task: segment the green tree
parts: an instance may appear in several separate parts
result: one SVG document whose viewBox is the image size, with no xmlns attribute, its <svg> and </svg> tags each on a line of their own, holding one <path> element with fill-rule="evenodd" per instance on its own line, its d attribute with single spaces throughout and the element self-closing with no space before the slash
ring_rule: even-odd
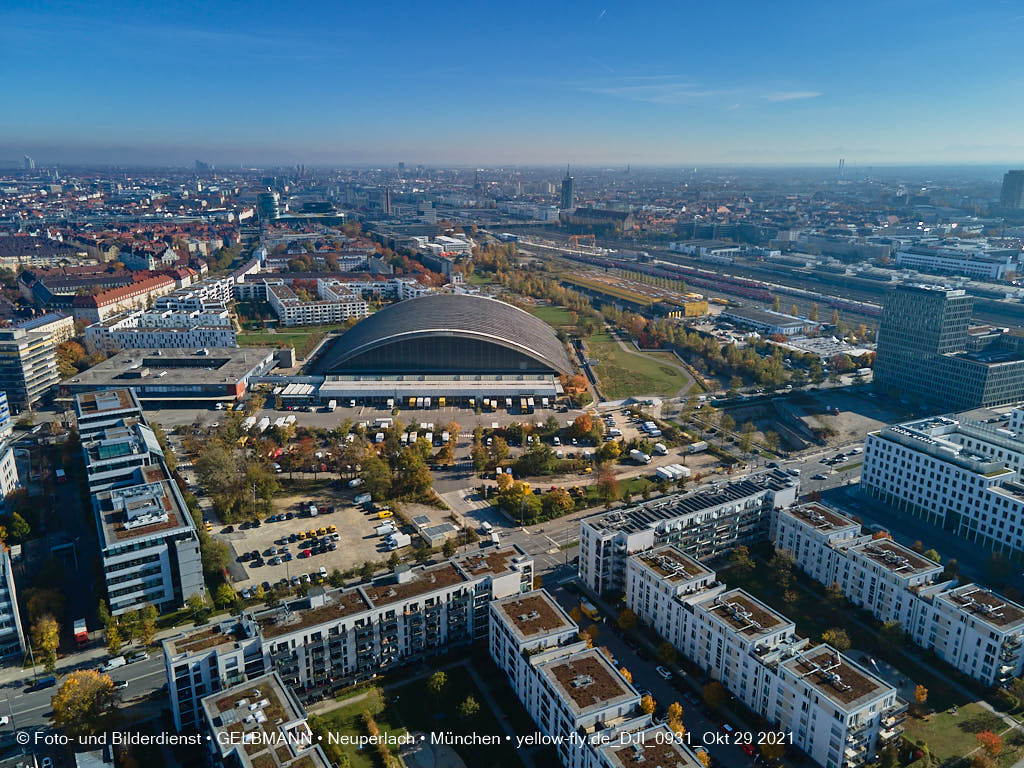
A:
<svg viewBox="0 0 1024 768">
<path fill-rule="evenodd" d="M 382 500 L 388 498 L 391 491 L 392 483 L 391 471 L 387 464 L 369 448 L 361 461 L 361 476 L 367 490 L 375 500 Z"/>
<path fill-rule="evenodd" d="M 936 563 L 941 563 L 941 557 L 938 552 L 934 549 L 927 549 L 923 554 L 924 557 L 931 560 Z"/>
<path fill-rule="evenodd" d="M 106 629 L 106 648 L 111 655 L 118 655 L 123 643 L 119 628 L 116 622 L 111 622 Z"/>
<path fill-rule="evenodd" d="M 215 592 L 215 602 L 218 606 L 226 608 L 231 606 L 237 601 L 237 595 L 228 583 L 221 583 L 217 588 Z"/>
<path fill-rule="evenodd" d="M 888 621 L 883 624 L 879 633 L 879 638 L 885 643 L 891 646 L 896 647 L 902 646 L 904 639 L 904 632 L 901 624 L 897 621 Z"/>
<path fill-rule="evenodd" d="M 457 552 L 458 546 L 456 540 L 453 538 L 447 538 L 442 547 L 442 553 L 445 558 L 452 558 Z"/>
</svg>

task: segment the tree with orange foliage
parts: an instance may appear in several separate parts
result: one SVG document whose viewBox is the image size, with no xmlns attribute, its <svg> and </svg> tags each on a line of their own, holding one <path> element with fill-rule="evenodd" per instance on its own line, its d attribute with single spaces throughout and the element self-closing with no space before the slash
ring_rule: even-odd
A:
<svg viewBox="0 0 1024 768">
<path fill-rule="evenodd" d="M 998 757 L 1003 748 L 1003 742 L 1000 736 L 990 731 L 986 730 L 976 734 L 976 739 L 980 747 L 992 757 Z"/>
</svg>

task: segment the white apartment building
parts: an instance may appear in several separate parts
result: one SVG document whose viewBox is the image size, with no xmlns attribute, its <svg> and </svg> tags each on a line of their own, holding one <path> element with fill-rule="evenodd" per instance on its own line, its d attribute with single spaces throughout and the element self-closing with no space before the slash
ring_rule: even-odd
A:
<svg viewBox="0 0 1024 768">
<path fill-rule="evenodd" d="M 221 768 L 332 768 L 332 764 L 315 738 L 302 705 L 276 673 L 270 673 L 224 690 L 222 695 L 212 694 L 203 698 L 201 729 L 205 733 L 210 759 L 206 764 Z"/>
<path fill-rule="evenodd" d="M 20 478 L 16 461 L 15 450 L 12 444 L 4 442 L 0 444 L 0 498 L 4 498 L 14 491 L 23 487 Z"/>
<path fill-rule="evenodd" d="M 139 311 L 113 317 L 105 321 L 92 324 L 85 329 L 85 339 L 90 348 L 112 351 L 128 349 L 209 348 L 237 347 L 236 332 L 227 309 L 213 312 L 203 312 Z"/>
<path fill-rule="evenodd" d="M 414 568 L 399 566 L 392 575 L 353 588 L 336 590 L 313 587 L 306 596 L 274 608 L 245 614 L 239 623 L 189 632 L 164 642 L 165 663 L 171 687 L 172 710 L 177 727 L 191 727 L 199 716 L 198 701 L 202 692 L 212 692 L 215 687 L 272 669 L 279 673 L 285 684 L 303 691 L 303 696 L 312 699 L 331 693 L 337 688 L 371 678 L 396 665 L 446 651 L 451 647 L 487 636 L 490 601 L 531 590 L 533 578 L 533 560 L 516 547 L 491 548 L 460 555 L 438 565 Z"/>
<path fill-rule="evenodd" d="M 16 327 L 26 330 L 50 334 L 50 341 L 55 346 L 72 339 L 75 335 L 75 322 L 74 317 L 60 313 L 49 313 L 17 323 Z"/>
<path fill-rule="evenodd" d="M 664 545 L 627 558 L 625 588 L 628 602 L 636 613 L 640 621 L 653 627 L 661 637 L 670 638 L 675 636 L 675 628 L 672 623 L 675 615 L 671 608 L 672 602 L 678 597 L 705 591 L 714 583 L 715 574 L 696 560 L 689 557 L 674 545 Z"/>
<path fill-rule="evenodd" d="M 861 537 L 861 525 L 822 504 L 810 503 L 778 511 L 773 534 L 776 549 L 789 551 L 800 568 L 817 581 L 830 586 L 839 570 L 839 561 L 845 552 L 836 545 Z"/>
<path fill-rule="evenodd" d="M 778 470 L 689 493 L 675 494 L 584 518 L 580 522 L 579 575 L 588 588 L 598 593 L 625 588 L 627 556 L 664 544 L 676 544 L 689 556 L 700 559 L 714 557 L 740 544 L 754 543 L 768 536 L 773 509 L 790 506 L 795 502 L 798 489 L 795 479 Z"/>
<path fill-rule="evenodd" d="M 328 294 L 333 298 L 323 298 L 322 292 L 320 300 L 304 301 L 287 285 L 282 281 L 265 281 L 268 302 L 283 325 L 287 326 L 306 325 L 316 325 L 342 322 L 350 318 L 362 318 L 369 314 L 367 302 L 355 294 L 338 288 L 332 288 Z"/>
<path fill-rule="evenodd" d="M 879 621 L 898 621 L 919 647 L 932 650 L 949 664 L 986 685 L 995 685 L 1024 672 L 1024 608 L 974 584 L 958 585 L 956 581 L 941 581 L 942 566 L 889 539 L 859 534 L 859 525 L 840 513 L 817 503 L 780 511 L 775 528 L 775 548 L 790 551 L 796 565 L 824 585 L 838 583 L 850 602 L 871 612 Z"/>
<path fill-rule="evenodd" d="M 965 539 L 997 551 L 1015 552 L 1024 551 L 1024 488 L 1017 481 L 1024 466 L 1024 439 L 1018 431 L 943 417 L 936 417 L 889 426 L 868 435 L 866 440 L 860 487 L 870 496 L 946 529 Z M 1022 418 L 1018 408 L 1010 423 L 1020 425 Z"/>
<path fill-rule="evenodd" d="M 729 589 L 709 574 L 700 576 L 706 587 L 677 595 L 663 609 L 674 616 L 659 623 L 672 631 L 664 637 L 753 711 L 793 734 L 793 743 L 826 768 L 853 768 L 871 761 L 880 749 L 900 738 L 906 703 L 899 699 L 895 689 L 826 644 L 811 648 L 808 640 L 797 635 L 794 623 L 741 589 Z M 680 577 L 675 567 L 648 568 L 643 559 L 664 551 L 660 548 L 652 552 L 634 554 L 630 559 L 631 570 L 669 582 L 663 588 L 650 590 L 663 593 L 677 589 Z M 639 614 L 649 592 L 633 590 L 626 592 L 626 605 Z"/>
<path fill-rule="evenodd" d="M 493 660 L 506 675 L 515 692 L 541 733 L 556 740 L 555 747 L 564 768 L 593 768 L 599 764 L 599 748 L 620 733 L 651 727 L 651 717 L 639 711 L 640 695 L 630 682 L 596 649 L 588 649 L 585 642 L 577 639 L 578 627 L 557 605 L 543 589 L 492 604 L 490 611 L 490 649 Z"/>
<path fill-rule="evenodd" d="M 769 701 L 768 718 L 793 735 L 793 743 L 824 768 L 842 768 L 871 762 L 884 745 L 897 742 L 901 737 L 908 703 L 899 698 L 894 688 L 830 646 L 822 644 L 798 652 L 790 658 L 784 656 L 777 661 L 775 690 Z"/>
</svg>

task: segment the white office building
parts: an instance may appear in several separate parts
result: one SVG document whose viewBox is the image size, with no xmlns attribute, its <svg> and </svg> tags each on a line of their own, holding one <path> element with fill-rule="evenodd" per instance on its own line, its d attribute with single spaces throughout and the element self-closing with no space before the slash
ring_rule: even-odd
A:
<svg viewBox="0 0 1024 768">
<path fill-rule="evenodd" d="M 1024 551 L 1024 486 L 1017 481 L 1024 466 L 1024 439 L 1020 430 L 1022 415 L 1018 408 L 1013 414 L 1009 429 L 944 417 L 928 418 L 890 426 L 869 434 L 866 440 L 861 479 L 861 489 L 872 497 L 989 549 L 1011 553 Z"/>
<path fill-rule="evenodd" d="M 1020 252 L 1007 249 L 994 250 L 958 248 L 923 245 L 909 245 L 898 248 L 894 255 L 896 264 L 901 267 L 928 272 L 947 273 L 982 279 L 1001 280 L 1010 272 L 1018 272 L 1019 266 Z"/>
</svg>

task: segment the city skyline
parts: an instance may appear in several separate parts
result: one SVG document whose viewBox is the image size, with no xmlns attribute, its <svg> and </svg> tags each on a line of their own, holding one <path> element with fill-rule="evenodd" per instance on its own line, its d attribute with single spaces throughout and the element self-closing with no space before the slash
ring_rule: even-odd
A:
<svg viewBox="0 0 1024 768">
<path fill-rule="evenodd" d="M 1013 130 L 1024 111 L 1017 74 L 1004 63 L 1024 20 L 1021 7 L 1008 3 L 980 11 L 951 4 L 866 4 L 855 12 L 795 5 L 787 12 L 753 4 L 701 9 L 662 4 L 638 13 L 623 4 L 578 2 L 556 9 L 526 3 L 514 13 L 456 3 L 408 9 L 385 6 L 317 10 L 283 17 L 275 4 L 205 9 L 202 14 L 174 3 L 156 12 L 140 4 L 114 2 L 86 11 L 49 4 L 10 3 L 0 16 L 0 63 L 6 72 L 9 109 L 0 120 L 0 159 L 13 160 L 28 154 L 40 163 L 182 164 L 198 158 L 231 165 L 394 163 L 395 158 L 426 164 L 768 165 L 829 166 L 846 157 L 847 166 L 943 164 L 1022 164 L 1024 145 Z M 978 115 L 998 105 L 1000 119 L 978 121 Z M 39 56 L 44 49 L 61 51 L 59 56 Z"/>
</svg>

